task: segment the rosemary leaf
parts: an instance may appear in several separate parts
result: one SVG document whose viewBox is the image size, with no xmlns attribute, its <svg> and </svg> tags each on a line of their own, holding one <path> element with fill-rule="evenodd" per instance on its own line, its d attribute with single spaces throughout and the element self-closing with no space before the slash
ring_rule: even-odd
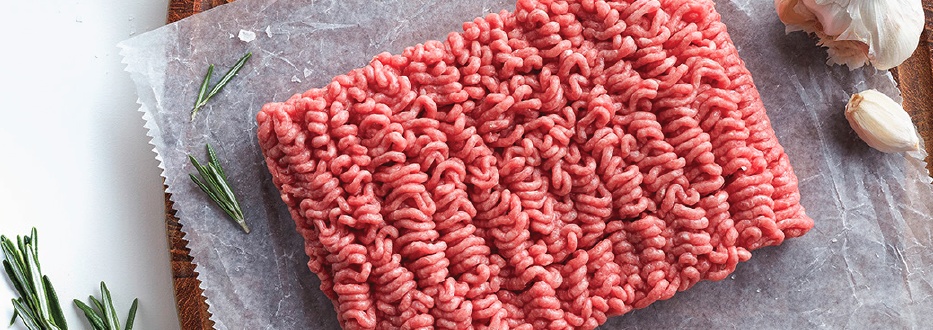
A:
<svg viewBox="0 0 933 330">
<path fill-rule="evenodd" d="M 135 319 L 136 314 L 138 305 L 138 298 L 133 300 L 133 302 L 127 317 L 125 326 L 124 330 L 132 330 Z"/>
<path fill-rule="evenodd" d="M 77 306 L 80 309 L 84 312 L 85 316 L 94 329 L 105 329 L 103 320 L 99 317 L 93 309 L 89 306 L 77 299 L 74 299 L 74 302 Z"/>
<path fill-rule="evenodd" d="M 240 70 L 244 66 L 246 61 L 251 57 L 251 53 L 248 53 L 240 58 L 225 74 L 218 83 L 213 86 L 208 93 L 208 88 L 213 71 L 214 66 L 210 65 L 207 73 L 199 89 L 199 94 L 191 113 L 191 121 L 194 121 L 196 115 L 200 109 L 202 107 L 207 103 L 209 99 L 221 91 Z"/>
<path fill-rule="evenodd" d="M 191 120 L 193 121 L 195 116 L 205 101 L 205 97 L 207 93 L 211 77 L 213 73 L 214 66 L 215 65 L 211 64 L 205 77 L 199 89 L 199 93 L 191 114 Z"/>
<path fill-rule="evenodd" d="M 14 312 L 9 324 L 8 327 L 11 327 L 15 322 L 19 314 L 18 310 L 14 309 Z"/>
<path fill-rule="evenodd" d="M 119 320 L 115 310 L 110 292 L 106 286 L 104 282 L 101 282 L 101 290 L 103 303 L 105 308 L 102 312 L 105 314 L 109 329 L 119 330 L 120 328 Z"/>
<path fill-rule="evenodd" d="M 89 299 L 93 305 L 93 306 L 97 308 L 97 315 L 103 320 L 105 320 L 107 315 L 102 311 L 104 311 L 104 307 L 102 303 L 97 299 L 93 296 L 91 295 L 90 294 Z M 106 320 L 105 322 L 105 327 L 106 325 Z"/>
<path fill-rule="evenodd" d="M 218 158 L 213 148 L 208 144 L 207 147 L 209 159 L 209 164 L 214 164 L 222 177 L 222 178 L 226 179 L 226 176 L 221 166 L 220 166 Z"/>
<path fill-rule="evenodd" d="M 19 292 L 21 296 L 27 296 L 27 294 L 31 288 L 26 280 L 24 269 L 26 269 L 25 264 L 11 241 L 4 236 L 0 236 L 2 240 L 2 248 L 5 259 L 4 262 L 10 266 L 13 273 L 13 276 L 9 278 L 16 283 L 22 286 L 23 290 Z"/>
<path fill-rule="evenodd" d="M 206 166 L 202 165 L 195 157 L 188 155 L 189 159 L 200 175 L 202 179 L 198 179 L 194 174 L 188 174 L 192 181 L 203 191 L 233 220 L 248 234 L 250 231 L 245 222 L 244 215 L 241 208 L 222 168 L 218 158 L 213 148 L 207 143 L 208 157 L 208 161 Z"/>
<path fill-rule="evenodd" d="M 234 66 L 230 68 L 227 72 L 216 85 L 212 88 L 207 97 L 207 99 L 217 94 L 239 71 L 243 67 L 245 63 L 251 56 L 251 52 L 245 55 L 241 58 L 238 61 Z"/>
<path fill-rule="evenodd" d="M 38 306 L 38 313 L 42 320 L 46 322 L 51 319 L 51 316 L 49 302 L 45 297 L 46 292 L 44 282 L 42 279 L 41 271 L 39 266 L 37 257 L 35 253 L 34 246 L 30 240 L 25 238 L 27 250 L 25 254 L 27 255 L 26 261 L 29 271 L 31 277 L 30 280 L 33 284 L 36 295 L 33 296 L 34 300 Z M 35 235 L 35 229 L 33 229 L 33 235 Z"/>
<path fill-rule="evenodd" d="M 38 239 L 37 230 L 34 226 L 31 231 L 31 236 L 26 238 L 31 242 L 29 251 L 32 252 L 32 258 L 36 261 L 36 269 L 41 271 L 41 267 L 38 263 Z"/>
<path fill-rule="evenodd" d="M 205 77 L 203 82 L 199 89 L 199 93 L 195 105 L 196 106 L 202 103 L 204 99 L 207 94 L 210 81 L 210 79 L 213 73 L 214 66 L 215 65 L 211 64 Z"/>
<path fill-rule="evenodd" d="M 229 206 L 235 210 L 237 206 L 238 206 L 236 202 L 235 195 L 228 185 L 225 184 L 218 187 L 224 189 L 220 192 L 225 196 L 229 196 L 230 198 L 226 200 L 229 204 Z M 207 168 L 209 173 L 212 177 L 222 179 L 216 181 L 226 181 L 221 175 L 222 170 L 218 170 L 218 167 L 213 164 L 209 164 Z"/>
<path fill-rule="evenodd" d="M 43 281 L 46 288 L 46 295 L 49 302 L 51 316 L 51 320 L 57 325 L 64 325 L 67 329 L 66 323 L 57 293 L 48 277 L 49 276 L 43 276 Z"/>
<path fill-rule="evenodd" d="M 10 263 L 6 260 L 4 260 L 3 265 L 8 277 L 13 284 L 15 289 L 20 296 L 26 295 L 26 292 L 23 286 L 23 282 L 17 279 L 16 275 Z"/>
<path fill-rule="evenodd" d="M 19 313 L 24 324 L 31 330 L 43 330 L 40 325 L 37 321 L 37 316 L 31 313 L 30 308 L 25 305 L 21 299 L 19 300 L 14 299 L 12 300 L 15 310 Z"/>
</svg>

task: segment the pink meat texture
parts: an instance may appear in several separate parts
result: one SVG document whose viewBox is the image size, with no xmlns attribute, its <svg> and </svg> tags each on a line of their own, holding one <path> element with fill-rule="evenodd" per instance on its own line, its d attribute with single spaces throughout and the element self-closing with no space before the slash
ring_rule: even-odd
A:
<svg viewBox="0 0 933 330">
<path fill-rule="evenodd" d="M 595 328 L 611 317 L 669 298 L 703 280 L 722 280 L 741 262 L 750 259 L 752 250 L 805 234 L 814 225 L 799 203 L 798 181 L 773 131 L 755 86 L 710 0 L 565 1 L 519 0 L 514 13 L 505 11 L 462 24 L 464 32 L 405 49 L 401 55 L 379 54 L 366 66 L 334 78 L 329 85 L 293 96 L 287 102 L 266 104 L 258 115 L 258 136 L 269 170 L 304 240 L 310 269 L 320 277 L 322 290 L 332 301 L 344 329 L 536 329 Z"/>
</svg>

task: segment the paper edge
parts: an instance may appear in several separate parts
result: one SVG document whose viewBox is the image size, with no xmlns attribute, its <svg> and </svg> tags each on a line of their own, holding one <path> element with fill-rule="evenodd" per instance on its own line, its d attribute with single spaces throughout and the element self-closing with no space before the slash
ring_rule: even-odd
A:
<svg viewBox="0 0 933 330">
<path fill-rule="evenodd" d="M 128 60 L 130 46 L 127 42 L 131 42 L 134 38 L 120 41 L 116 46 L 120 49 L 119 54 L 122 58 L 121 63 L 125 65 L 124 71 L 128 73 L 136 85 L 137 93 L 137 98 L 136 103 L 140 105 L 137 111 L 142 113 L 141 117 L 144 121 L 143 127 L 146 131 L 146 136 L 149 138 L 147 142 L 151 147 L 155 158 L 158 163 L 159 175 L 163 180 L 163 185 L 165 186 L 164 193 L 169 194 L 168 200 L 175 204 L 174 190 L 170 184 L 166 175 L 166 169 L 163 157 L 159 151 L 156 142 L 163 144 L 161 129 L 151 114 L 151 110 L 144 102 L 142 94 L 149 95 L 156 103 L 155 96 L 151 90 L 147 91 L 141 90 L 133 77 L 133 73 L 141 73 L 138 68 L 134 67 Z M 201 291 L 200 295 L 204 298 L 204 302 L 207 306 L 208 320 L 214 323 L 214 329 L 223 324 L 215 318 L 215 313 L 212 311 L 213 305 L 211 301 L 208 289 L 201 285 L 201 279 L 198 279 L 199 282 L 198 287 Z M 202 257 L 196 250 L 189 248 L 189 256 L 193 259 L 189 262 L 195 267 L 191 270 L 200 276 L 197 260 Z M 188 236 L 188 232 L 184 228 L 183 220 L 186 218 L 184 212 L 179 208 L 174 207 L 171 209 L 176 211 L 176 217 L 182 226 L 179 230 L 184 236 Z M 174 303 L 176 317 L 178 317 L 179 326 L 181 326 L 181 320 L 179 314 L 179 304 L 175 295 Z M 159 46 L 164 48 L 164 44 Z M 185 242 L 190 242 L 186 238 Z"/>
</svg>

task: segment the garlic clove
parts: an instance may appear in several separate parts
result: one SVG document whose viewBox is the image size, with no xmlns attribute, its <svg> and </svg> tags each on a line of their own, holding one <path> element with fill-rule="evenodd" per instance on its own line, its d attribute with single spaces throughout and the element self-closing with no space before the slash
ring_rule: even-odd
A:
<svg viewBox="0 0 933 330">
<path fill-rule="evenodd" d="M 780 18 L 787 27 L 787 32 L 801 30 L 807 33 L 814 33 L 820 40 L 819 44 L 828 48 L 829 58 L 828 63 L 844 64 L 853 69 L 868 63 L 882 71 L 895 67 L 911 56 L 917 46 L 924 24 L 924 15 L 921 0 L 775 0 L 775 7 Z"/>
<path fill-rule="evenodd" d="M 812 29 L 814 21 L 817 19 L 813 13 L 797 0 L 775 0 L 775 7 L 780 19 L 786 24 L 786 34 L 795 31 L 804 31 L 807 33 L 814 33 L 816 29 Z"/>
<path fill-rule="evenodd" d="M 921 0 L 886 0 L 884 1 L 861 1 L 857 12 L 851 12 L 853 19 L 853 24 L 836 38 L 839 40 L 846 40 L 861 41 L 869 45 L 867 56 L 872 65 L 881 70 L 886 70 L 901 64 L 905 60 L 910 57 L 918 45 L 920 36 L 924 25 L 924 17 Z"/>
<path fill-rule="evenodd" d="M 845 115 L 850 125 L 860 138 L 870 146 L 882 152 L 893 153 L 917 150 L 919 146 L 919 137 L 915 127 L 910 117 L 902 107 L 888 96 L 873 89 L 861 92 L 853 95 L 846 106 Z"/>
<path fill-rule="evenodd" d="M 818 10 L 814 10 L 813 13 L 822 27 L 821 31 L 826 34 L 832 36 L 838 36 L 848 29 L 855 27 L 856 29 L 861 28 L 861 24 L 853 24 L 853 18 L 850 14 L 848 5 L 854 2 L 858 2 L 858 0 L 852 1 L 802 0 L 804 6 L 810 9 L 819 8 Z"/>
</svg>

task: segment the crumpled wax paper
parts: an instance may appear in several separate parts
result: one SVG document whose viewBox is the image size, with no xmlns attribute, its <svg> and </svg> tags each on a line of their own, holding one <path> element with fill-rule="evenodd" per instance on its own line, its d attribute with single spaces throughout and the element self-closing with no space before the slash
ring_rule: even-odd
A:
<svg viewBox="0 0 933 330">
<path fill-rule="evenodd" d="M 257 141 L 255 116 L 261 106 L 328 83 L 332 77 L 364 65 L 379 52 L 399 53 L 406 47 L 462 30 L 462 22 L 504 9 L 514 10 L 514 0 L 399 2 L 344 1 L 240 0 L 120 43 L 125 64 L 136 84 L 147 128 L 184 228 L 217 329 L 339 329 L 331 303 L 318 288 L 319 280 L 307 269 L 303 243 L 267 171 Z M 825 52 L 803 33 L 786 34 L 769 0 L 718 1 L 717 8 L 757 85 L 777 135 L 786 150 L 799 179 L 803 204 L 817 225 L 807 235 L 786 241 L 783 245 L 754 251 L 751 261 L 740 263 L 735 273 L 720 282 L 702 282 L 668 300 L 608 320 L 602 329 L 727 328 L 855 328 L 860 329 L 923 328 L 933 324 L 933 218 L 933 190 L 922 163 L 907 161 L 903 154 L 881 154 L 860 141 L 844 119 L 843 108 L 851 94 L 872 87 L 895 97 L 898 92 L 889 74 L 868 68 L 858 69 L 825 65 Z M 252 233 L 245 234 L 190 181 L 187 174 L 196 172 L 185 157 L 188 153 L 204 160 L 208 141 L 215 147 L 239 197 Z M 216 64 L 214 82 L 247 51 L 254 54 L 236 78 L 202 110 L 193 123 L 188 115 L 209 64 Z"/>
</svg>

